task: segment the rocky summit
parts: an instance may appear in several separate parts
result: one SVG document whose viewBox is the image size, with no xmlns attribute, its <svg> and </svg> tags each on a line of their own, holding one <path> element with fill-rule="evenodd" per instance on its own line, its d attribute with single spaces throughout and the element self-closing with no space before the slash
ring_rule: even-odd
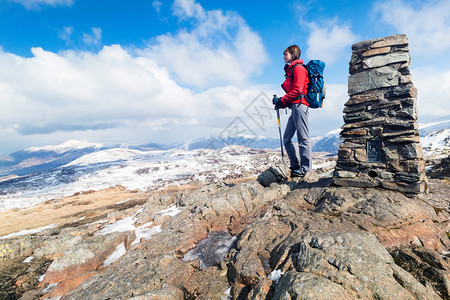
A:
<svg viewBox="0 0 450 300">
<path fill-rule="evenodd" d="M 336 164 L 328 163 L 299 179 L 284 179 L 279 161 L 263 151 L 254 153 L 259 159 L 252 159 L 259 176 L 236 176 L 223 162 L 224 150 L 211 151 L 204 163 L 221 167 L 220 171 L 225 177 L 215 177 L 203 184 L 195 177 L 143 192 L 124 192 L 119 187 L 102 193 L 102 200 L 94 190 L 59 199 L 51 199 L 32 208 L 20 209 L 15 207 L 3 214 L 3 220 L 19 223 L 29 219 L 44 226 L 13 233 L 8 225 L 4 228 L 9 234 L 0 238 L 0 299 L 134 299 L 209 299 L 225 300 L 232 299 L 450 299 L 450 242 L 449 157 L 433 160 L 426 168 L 416 126 L 415 94 L 408 68 L 409 56 L 406 37 L 400 35 L 383 39 L 366 41 L 354 45 L 350 71 L 349 88 L 350 99 L 345 108 L 345 124 L 341 133 L 345 138 L 340 148 Z M 152 174 L 162 166 L 142 168 L 140 161 L 131 181 L 141 174 Z M 205 157 L 201 150 L 196 157 Z"/>
<path fill-rule="evenodd" d="M 394 299 L 450 299 L 450 267 L 449 260 L 450 204 L 448 197 L 449 178 L 445 176 L 445 165 L 435 164 L 440 176 L 429 179 L 427 192 L 419 194 L 410 194 L 378 188 L 334 187 L 330 173 L 310 173 L 301 181 L 296 180 L 284 181 L 275 168 L 269 168 L 255 179 L 210 184 L 142 193 L 135 196 L 140 199 L 120 204 L 115 211 L 96 219 L 86 218 L 76 222 L 44 229 L 37 233 L 0 239 L 1 289 L 0 298 L 5 299 Z"/>
</svg>

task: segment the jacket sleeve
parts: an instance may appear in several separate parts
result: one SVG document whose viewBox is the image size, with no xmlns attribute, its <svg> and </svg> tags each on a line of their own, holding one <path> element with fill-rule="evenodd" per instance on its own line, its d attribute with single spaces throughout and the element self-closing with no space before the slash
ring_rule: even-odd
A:
<svg viewBox="0 0 450 300">
<path fill-rule="evenodd" d="M 284 106 L 288 106 L 290 102 L 297 99 L 301 95 L 304 88 L 304 84 L 307 77 L 307 72 L 305 68 L 301 66 L 298 66 L 293 68 L 293 77 L 292 90 L 286 94 L 282 97 L 282 102 Z"/>
</svg>

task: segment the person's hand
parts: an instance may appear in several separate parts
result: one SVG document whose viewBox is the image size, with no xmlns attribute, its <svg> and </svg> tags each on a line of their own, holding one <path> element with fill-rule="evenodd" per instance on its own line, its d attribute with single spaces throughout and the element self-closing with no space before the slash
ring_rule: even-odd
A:
<svg viewBox="0 0 450 300">
<path fill-rule="evenodd" d="M 275 94 L 272 100 L 273 104 L 275 105 L 275 109 L 283 109 L 284 107 L 284 106 L 281 99 L 283 98 L 279 97 L 276 97 L 276 96 Z"/>
<path fill-rule="evenodd" d="M 278 101 L 279 97 L 278 97 L 275 95 L 273 95 L 273 97 L 272 102 L 275 106 Z"/>
</svg>

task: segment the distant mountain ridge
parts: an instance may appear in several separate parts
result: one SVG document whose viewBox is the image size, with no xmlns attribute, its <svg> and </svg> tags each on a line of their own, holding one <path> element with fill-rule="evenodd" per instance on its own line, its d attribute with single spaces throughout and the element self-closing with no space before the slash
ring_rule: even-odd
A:
<svg viewBox="0 0 450 300">
<path fill-rule="evenodd" d="M 180 147 L 186 150 L 207 149 L 220 149 L 229 146 L 233 145 L 237 145 L 245 147 L 261 149 L 264 148 L 271 149 L 275 149 L 280 147 L 280 140 L 277 138 L 257 137 L 240 135 L 235 137 L 228 137 L 224 139 L 212 136 L 210 137 L 204 137 L 193 140 L 186 143 Z"/>
<path fill-rule="evenodd" d="M 202 149 L 221 149 L 233 145 L 237 145 L 252 148 L 262 148 L 275 149 L 280 147 L 280 143 L 278 139 L 272 138 L 256 138 L 245 136 L 239 136 L 234 138 L 221 139 L 214 137 L 208 137 L 200 138 L 184 144 L 171 144 L 167 145 L 155 143 L 150 143 L 142 145 L 128 146 L 121 146 L 119 145 L 107 147 L 101 144 L 84 141 L 78 141 L 70 140 L 59 145 L 54 145 L 39 147 L 33 147 L 18 151 L 11 154 L 6 158 L 0 160 L 0 177 L 5 177 L 11 175 L 23 176 L 30 174 L 48 171 L 65 165 L 84 156 L 95 152 L 117 148 L 123 148 L 142 151 L 159 151 L 175 149 L 191 150 Z"/>
<path fill-rule="evenodd" d="M 25 149 L 25 151 L 32 152 L 54 152 L 60 154 L 71 151 L 75 150 L 90 149 L 88 148 L 99 149 L 104 148 L 103 144 L 95 143 L 91 143 L 87 141 L 81 140 L 83 141 L 73 140 L 69 140 L 59 145 L 51 145 L 39 147 L 33 147 Z"/>
<path fill-rule="evenodd" d="M 77 141 L 71 140 L 62 144 L 53 146 L 35 147 L 30 148 L 12 153 L 6 160 L 0 160 L 0 176 L 5 176 L 14 174 L 19 176 L 46 171 L 66 164 L 87 154 L 101 150 L 108 149 L 101 144 L 91 143 L 84 141 Z"/>
<path fill-rule="evenodd" d="M 144 151 L 120 147 L 93 152 L 82 156 L 62 166 L 48 170 L 20 177 L 7 176 L 4 180 L 0 180 L 0 212 L 6 209 L 30 206 L 43 201 L 69 196 L 80 192 L 105 189 L 113 187 L 121 186 L 129 190 L 138 190 L 157 189 L 173 184 L 180 184 L 193 181 L 197 182 L 204 181 L 233 179 L 238 174 L 248 174 L 245 176 L 253 176 L 262 172 L 272 165 L 281 161 L 279 151 L 257 149 L 235 146 L 231 146 L 220 149 L 205 149 L 189 150 L 179 149 Z"/>
<path fill-rule="evenodd" d="M 450 147 L 449 143 L 449 139 L 450 132 L 445 130 L 450 130 L 450 120 L 445 120 L 427 124 L 419 124 L 419 134 L 421 138 L 421 141 L 425 149 L 431 149 L 429 143 L 432 143 L 434 148 L 441 148 Z M 312 150 L 315 152 L 327 152 L 331 153 L 336 154 L 339 148 L 341 142 L 340 138 L 340 134 L 341 128 L 328 132 L 324 137 L 322 137 L 313 145 Z M 445 142 L 441 142 L 445 140 L 447 144 Z"/>
<path fill-rule="evenodd" d="M 178 143 L 166 145 L 155 143 L 150 143 L 142 145 L 128 146 L 121 146 L 119 145 L 107 147 L 101 144 L 84 141 L 77 141 L 71 140 L 59 145 L 52 146 L 34 147 L 12 153 L 5 159 L 0 159 L 0 177 L 4 177 L 12 175 L 22 176 L 30 174 L 48 171 L 65 165 L 85 155 L 95 152 L 109 149 L 120 148 L 124 148 L 142 151 L 160 151 L 174 149 L 192 150 L 201 149 L 221 149 L 233 145 L 237 145 L 250 148 L 263 149 L 280 149 L 280 142 L 279 138 L 264 137 L 239 135 L 234 137 L 229 137 L 222 139 L 216 136 L 203 137 L 184 143 Z M 423 145 L 425 150 L 433 149 L 434 153 L 447 153 L 438 149 L 449 148 L 450 120 L 426 124 L 421 124 L 419 131 Z M 312 152 L 324 152 L 336 154 L 339 148 L 340 142 L 340 129 L 336 129 L 328 133 L 324 136 L 311 138 Z"/>
<path fill-rule="evenodd" d="M 428 133 L 444 129 L 450 129 L 450 120 L 446 120 L 444 121 L 440 121 L 432 123 L 426 124 L 419 124 L 419 134 L 421 137 L 425 137 Z"/>
<path fill-rule="evenodd" d="M 450 129 L 441 129 L 439 130 L 432 131 L 428 133 L 423 137 L 421 137 L 421 141 L 424 152 L 426 158 L 430 158 L 434 159 L 447 157 L 450 153 Z"/>
<path fill-rule="evenodd" d="M 336 154 L 338 150 L 339 146 L 341 142 L 340 137 L 340 133 L 341 129 L 338 129 L 331 131 L 328 133 L 323 137 L 322 137 L 313 145 L 312 150 L 314 152 L 326 152 L 334 154 Z"/>
</svg>

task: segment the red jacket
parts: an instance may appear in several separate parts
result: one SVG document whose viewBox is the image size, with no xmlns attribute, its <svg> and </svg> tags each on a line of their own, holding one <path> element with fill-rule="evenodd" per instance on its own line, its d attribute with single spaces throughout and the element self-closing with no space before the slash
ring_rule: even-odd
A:
<svg viewBox="0 0 450 300">
<path fill-rule="evenodd" d="M 303 59 L 298 59 L 293 61 L 290 65 L 285 65 L 285 75 L 286 79 L 281 86 L 286 93 L 282 98 L 283 106 L 288 106 L 293 103 L 301 103 L 310 106 L 304 97 L 300 99 L 300 95 L 306 95 L 309 81 L 307 72 L 305 68 L 301 66 L 293 67 L 297 64 L 303 64 Z M 291 82 L 292 77 L 291 74 L 293 71 L 293 82 Z"/>
</svg>

